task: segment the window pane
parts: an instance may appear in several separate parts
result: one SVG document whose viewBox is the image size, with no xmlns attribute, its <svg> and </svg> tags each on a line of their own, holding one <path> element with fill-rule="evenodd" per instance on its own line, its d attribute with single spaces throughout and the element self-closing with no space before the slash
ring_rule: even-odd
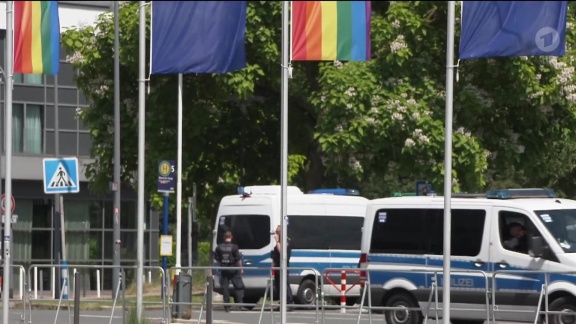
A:
<svg viewBox="0 0 576 324">
<path fill-rule="evenodd" d="M 41 74 L 25 74 L 24 77 L 24 82 L 25 84 L 29 84 L 42 85 L 43 83 L 43 75 Z"/>
<path fill-rule="evenodd" d="M 330 233 L 329 238 L 329 244 L 331 249 L 354 250 L 360 250 L 361 246 L 362 229 L 364 218 L 362 217 L 329 217 L 327 233 Z"/>
<path fill-rule="evenodd" d="M 102 203 L 98 201 L 93 201 L 90 207 L 90 228 L 93 229 L 100 229 L 102 228 L 103 220 L 103 210 Z"/>
<path fill-rule="evenodd" d="M 79 133 L 79 150 L 78 154 L 79 156 L 90 157 L 91 153 L 92 143 L 92 138 L 90 134 L 88 133 Z"/>
<path fill-rule="evenodd" d="M 120 211 L 121 215 L 121 229 L 137 229 L 136 222 L 137 215 L 136 214 L 136 202 L 132 201 L 121 201 L 121 207 Z"/>
<path fill-rule="evenodd" d="M 327 234 L 327 221 L 326 217 L 320 216 L 290 215 L 288 219 L 288 235 L 292 249 L 319 249 L 323 250 L 328 249 L 329 245 Z M 312 227 L 311 224 L 315 224 Z"/>
<path fill-rule="evenodd" d="M 370 252 L 383 253 L 409 253 L 426 254 L 437 250 L 442 251 L 442 247 L 434 244 L 433 238 L 437 232 L 442 230 L 442 223 L 437 223 L 438 215 L 442 215 L 442 210 L 438 209 L 388 209 L 384 210 L 379 210 L 375 215 L 374 223 L 372 231 L 372 240 L 370 248 Z"/>
<path fill-rule="evenodd" d="M 268 245 L 272 237 L 270 233 L 270 217 L 267 215 L 229 215 L 225 216 L 221 216 L 217 234 L 217 244 L 222 244 L 224 232 L 229 231 L 233 232 L 234 241 L 239 247 L 241 249 L 259 249 Z"/>
<path fill-rule="evenodd" d="M 51 260 L 52 230 L 36 230 L 32 232 L 32 246 L 34 247 L 32 250 L 32 259 L 39 260 Z"/>
<path fill-rule="evenodd" d="M 21 74 L 14 74 L 13 76 L 13 80 L 15 84 L 22 84 L 24 80 L 23 75 Z"/>
<path fill-rule="evenodd" d="M 13 137 L 12 142 L 13 148 L 13 152 L 18 153 L 23 153 L 23 118 L 24 110 L 22 104 L 13 104 Z"/>
<path fill-rule="evenodd" d="M 43 146 L 43 110 L 41 106 L 37 105 L 26 105 L 26 123 L 25 127 L 26 131 L 26 152 L 29 153 L 41 154 Z"/>
<path fill-rule="evenodd" d="M 137 243 L 136 245 L 137 236 L 137 232 L 131 232 L 121 231 L 121 259 L 124 261 L 132 260 L 136 260 L 136 252 Z"/>
<path fill-rule="evenodd" d="M 484 228 L 485 214 L 485 210 L 452 210 L 452 238 L 451 243 L 452 251 L 452 255 L 459 256 L 477 256 L 479 253 L 481 248 Z"/>
<path fill-rule="evenodd" d="M 52 228 L 52 209 L 51 200 L 35 199 L 33 202 L 33 228 L 46 228 L 48 229 Z"/>
<path fill-rule="evenodd" d="M 55 132 L 53 131 L 46 131 L 46 154 L 55 154 Z"/>
<path fill-rule="evenodd" d="M 73 131 L 77 130 L 76 108 L 72 107 L 60 106 L 58 109 L 59 121 L 59 123 L 58 127 L 62 130 L 73 130 Z"/>
<path fill-rule="evenodd" d="M 102 233 L 100 232 L 91 232 L 90 235 L 89 250 L 90 248 L 90 260 L 100 260 L 102 257 Z"/>
<path fill-rule="evenodd" d="M 60 148 L 60 152 L 58 153 L 65 155 L 77 155 L 77 133 L 75 132 L 64 132 L 60 131 L 59 134 Z"/>
</svg>

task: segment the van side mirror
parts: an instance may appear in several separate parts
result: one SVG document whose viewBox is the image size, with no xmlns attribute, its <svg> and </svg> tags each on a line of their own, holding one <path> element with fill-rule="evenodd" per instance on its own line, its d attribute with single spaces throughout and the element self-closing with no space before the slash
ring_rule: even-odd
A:
<svg viewBox="0 0 576 324">
<path fill-rule="evenodd" d="M 539 236 L 534 236 L 529 238 L 529 252 L 532 257 L 534 257 L 539 258 L 543 256 L 545 251 L 545 242 L 543 238 Z"/>
</svg>

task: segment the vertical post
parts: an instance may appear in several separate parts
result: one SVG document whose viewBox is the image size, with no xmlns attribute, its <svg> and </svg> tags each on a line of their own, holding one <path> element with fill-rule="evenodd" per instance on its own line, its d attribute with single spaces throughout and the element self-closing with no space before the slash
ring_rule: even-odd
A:
<svg viewBox="0 0 576 324">
<path fill-rule="evenodd" d="M 68 300 L 68 293 L 70 285 L 69 282 L 68 266 L 67 257 L 67 253 L 65 237 L 65 221 L 63 203 L 63 195 L 56 195 L 59 199 L 58 203 L 60 212 L 61 235 L 62 255 L 61 266 L 62 280 L 63 286 L 62 284 L 63 291 L 61 295 L 63 300 Z"/>
<path fill-rule="evenodd" d="M 139 75 L 138 79 L 139 87 L 139 103 L 138 126 L 138 189 L 137 194 L 138 198 L 137 229 L 137 271 L 136 275 L 137 285 L 137 298 L 136 305 L 138 323 L 142 318 L 143 288 L 144 235 L 145 209 L 144 185 L 145 179 L 145 65 L 146 55 L 145 51 L 146 45 L 146 1 L 139 1 Z"/>
<path fill-rule="evenodd" d="M 341 307 L 340 312 L 342 313 L 346 313 L 346 287 L 347 283 L 346 276 L 346 271 L 342 270 L 341 273 L 341 302 L 340 300 Z"/>
<path fill-rule="evenodd" d="M 113 287 L 117 287 L 119 282 L 120 265 L 121 241 L 120 216 L 121 198 L 120 169 L 121 165 L 120 152 L 120 88 L 119 39 L 119 1 L 113 1 L 114 13 L 114 153 L 113 188 L 114 192 L 113 225 L 113 238 L 114 242 L 113 249 L 113 278 Z"/>
<path fill-rule="evenodd" d="M 206 280 L 207 284 L 206 303 L 206 324 L 212 324 L 213 322 L 212 314 L 213 306 L 213 291 L 214 277 L 212 276 L 207 276 Z"/>
<path fill-rule="evenodd" d="M 177 186 L 176 195 L 177 193 L 176 202 L 176 257 L 175 264 L 177 268 L 181 266 L 181 246 L 182 216 L 182 144 L 182 136 L 183 102 L 183 77 L 182 73 L 178 73 L 178 118 L 177 161 Z M 180 274 L 180 269 L 176 269 L 176 274 Z"/>
<path fill-rule="evenodd" d="M 6 82 L 5 109 L 6 135 L 6 151 L 5 200 L 5 216 L 3 241 L 4 253 L 4 264 L 10 265 L 11 253 L 10 254 L 11 244 L 11 217 L 12 177 L 12 95 L 13 73 L 13 42 L 12 38 L 13 24 L 13 13 L 14 1 L 7 1 L 6 4 L 6 68 L 5 72 Z M 9 300 L 10 278 L 11 270 L 9 266 L 5 266 L 3 270 L 3 287 L 2 291 L 3 305 L 3 323 L 9 323 Z"/>
<path fill-rule="evenodd" d="M 281 324 L 287 323 L 286 313 L 287 279 L 287 236 L 287 201 L 288 145 L 288 75 L 289 56 L 288 54 L 289 48 L 289 15 L 288 1 L 282 1 L 282 37 L 281 88 L 281 182 L 281 241 L 281 263 L 280 294 Z"/>
<path fill-rule="evenodd" d="M 188 267 L 193 267 L 192 256 L 192 240 L 193 236 L 192 231 L 192 219 L 193 219 L 192 215 L 194 207 L 193 204 L 193 197 L 189 197 L 188 200 L 188 213 L 187 228 L 188 226 L 187 233 L 188 237 L 187 244 L 187 246 Z M 190 275 L 192 275 L 192 270 L 189 270 Z"/>
<path fill-rule="evenodd" d="M 451 208 L 452 174 L 452 128 L 453 100 L 454 62 L 454 36 L 455 14 L 455 1 L 448 1 L 447 41 L 446 72 L 445 136 L 445 159 L 444 182 L 444 223 L 443 254 L 443 324 L 450 324 L 450 305 L 451 299 L 450 293 L 451 277 L 450 273 L 451 265 Z"/>
<path fill-rule="evenodd" d="M 74 324 L 79 324 L 80 322 L 80 298 L 81 300 L 80 291 L 80 286 L 79 284 L 80 282 L 78 274 L 75 270 L 74 273 L 74 303 Z"/>
<path fill-rule="evenodd" d="M 163 207 L 163 217 L 162 228 L 163 226 L 162 232 L 163 236 L 168 234 L 168 223 L 169 203 L 169 193 L 165 192 L 164 194 Z M 162 267 L 164 271 L 164 273 L 167 273 L 167 256 L 162 256 Z"/>
</svg>

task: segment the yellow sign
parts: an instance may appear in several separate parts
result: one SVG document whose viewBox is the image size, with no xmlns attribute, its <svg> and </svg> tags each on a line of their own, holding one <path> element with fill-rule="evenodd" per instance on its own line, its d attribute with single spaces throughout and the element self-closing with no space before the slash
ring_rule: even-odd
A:
<svg viewBox="0 0 576 324">
<path fill-rule="evenodd" d="M 160 256 L 172 256 L 172 245 L 173 239 L 172 235 L 161 235 L 160 238 Z"/>
</svg>

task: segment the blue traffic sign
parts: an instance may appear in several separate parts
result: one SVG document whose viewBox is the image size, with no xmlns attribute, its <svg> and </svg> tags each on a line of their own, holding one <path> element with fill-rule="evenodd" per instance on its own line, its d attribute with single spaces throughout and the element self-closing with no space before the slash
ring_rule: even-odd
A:
<svg viewBox="0 0 576 324">
<path fill-rule="evenodd" d="M 70 158 L 43 158 L 43 164 L 44 192 L 47 194 L 70 193 L 79 193 L 78 160 L 75 156 Z"/>
<path fill-rule="evenodd" d="M 175 193 L 175 161 L 167 160 L 160 160 L 158 167 L 158 192 L 169 193 Z"/>
</svg>

